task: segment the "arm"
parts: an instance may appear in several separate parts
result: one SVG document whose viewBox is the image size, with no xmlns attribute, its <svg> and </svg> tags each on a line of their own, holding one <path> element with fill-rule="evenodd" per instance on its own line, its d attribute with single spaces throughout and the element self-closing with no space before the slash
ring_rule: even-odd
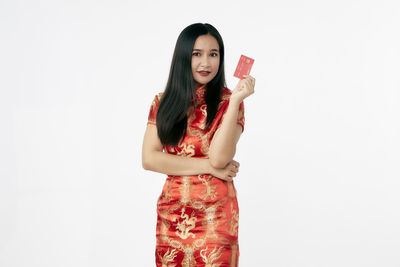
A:
<svg viewBox="0 0 400 267">
<path fill-rule="evenodd" d="M 163 149 L 157 133 L 157 127 L 153 124 L 148 124 L 145 134 L 142 147 L 142 165 L 144 169 L 162 173 L 169 175 L 195 175 L 199 174 L 212 173 L 213 171 L 208 159 L 204 158 L 193 158 L 174 155 L 163 152 Z"/>
<path fill-rule="evenodd" d="M 242 132 L 242 126 L 237 123 L 240 102 L 235 99 L 231 99 L 228 105 L 228 107 L 221 125 L 219 129 L 215 132 L 214 136 L 210 145 L 209 153 L 209 157 L 210 163 L 214 168 L 223 168 L 232 160 L 235 155 L 236 151 L 236 146 Z"/>
<path fill-rule="evenodd" d="M 211 165 L 215 168 L 223 168 L 232 160 L 236 152 L 236 145 L 243 130 L 237 122 L 240 104 L 245 98 L 254 93 L 255 78 L 249 75 L 244 75 L 245 79 L 240 80 L 238 84 L 231 94 L 227 110 L 224 116 L 225 116 L 219 129 L 215 133 L 209 149 L 209 157 Z"/>
</svg>

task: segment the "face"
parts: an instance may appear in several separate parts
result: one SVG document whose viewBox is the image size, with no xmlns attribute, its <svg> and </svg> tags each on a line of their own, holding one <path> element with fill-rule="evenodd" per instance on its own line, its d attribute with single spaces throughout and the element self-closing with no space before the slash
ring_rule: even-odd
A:
<svg viewBox="0 0 400 267">
<path fill-rule="evenodd" d="M 206 84 L 212 80 L 216 75 L 218 71 L 219 67 L 220 59 L 219 46 L 217 40 L 213 36 L 206 34 L 208 35 L 202 35 L 198 37 L 194 45 L 192 53 L 192 62 L 191 64 L 193 77 L 197 84 L 198 85 Z"/>
</svg>

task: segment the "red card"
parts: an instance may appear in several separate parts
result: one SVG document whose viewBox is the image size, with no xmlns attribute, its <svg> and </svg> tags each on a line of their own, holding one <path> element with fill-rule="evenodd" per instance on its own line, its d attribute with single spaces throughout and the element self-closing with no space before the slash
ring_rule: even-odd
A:
<svg viewBox="0 0 400 267">
<path fill-rule="evenodd" d="M 243 75 L 247 75 L 249 74 L 251 69 L 254 62 L 254 59 L 248 57 L 243 55 L 241 55 L 237 67 L 235 71 L 234 76 L 240 78 L 240 79 L 244 79 Z"/>
</svg>

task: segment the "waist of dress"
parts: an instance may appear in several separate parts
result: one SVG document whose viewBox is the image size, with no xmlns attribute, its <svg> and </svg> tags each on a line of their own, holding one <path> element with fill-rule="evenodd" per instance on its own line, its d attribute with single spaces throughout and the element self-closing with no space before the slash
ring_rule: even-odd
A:
<svg viewBox="0 0 400 267">
<path fill-rule="evenodd" d="M 200 174 L 198 175 L 183 175 L 179 176 L 173 175 L 168 175 L 166 178 L 166 182 L 174 184 L 186 184 L 197 185 L 199 184 L 208 185 L 225 184 L 223 185 L 233 184 L 233 181 L 229 182 L 221 179 L 210 174 Z"/>
<path fill-rule="evenodd" d="M 199 174 L 197 175 L 167 175 L 167 179 L 177 179 L 194 178 L 208 178 L 208 179 L 213 177 L 217 179 L 220 179 L 210 174 Z"/>
</svg>

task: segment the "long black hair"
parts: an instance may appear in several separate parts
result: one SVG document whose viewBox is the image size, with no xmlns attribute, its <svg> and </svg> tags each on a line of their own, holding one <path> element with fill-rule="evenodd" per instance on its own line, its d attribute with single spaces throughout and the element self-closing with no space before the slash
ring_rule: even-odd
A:
<svg viewBox="0 0 400 267">
<path fill-rule="evenodd" d="M 222 88 L 226 87 L 224 65 L 224 46 L 222 38 L 216 28 L 209 24 L 205 23 L 196 23 L 188 26 L 181 32 L 177 40 L 171 64 L 168 81 L 159 105 L 156 117 L 158 135 L 163 145 L 176 145 L 186 137 L 187 121 L 187 113 L 195 98 L 196 83 L 193 77 L 191 65 L 192 55 L 193 49 L 195 42 L 199 36 L 209 34 L 217 40 L 219 47 L 220 61 L 218 71 L 216 75 L 210 82 L 205 85 L 206 90 L 205 99 L 207 107 L 207 111 L 206 130 L 210 127 L 215 117 L 221 96 Z"/>
</svg>

